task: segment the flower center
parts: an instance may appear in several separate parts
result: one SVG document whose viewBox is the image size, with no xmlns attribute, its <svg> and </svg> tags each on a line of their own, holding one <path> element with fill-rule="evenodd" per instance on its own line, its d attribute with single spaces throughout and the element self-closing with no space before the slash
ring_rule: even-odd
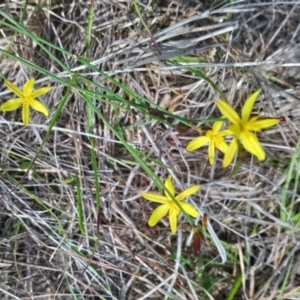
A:
<svg viewBox="0 0 300 300">
<path fill-rule="evenodd" d="M 237 124 L 239 125 L 233 124 L 232 123 L 229 127 L 229 130 L 238 138 L 240 135 L 245 129 L 243 125 L 244 124 Z"/>
<path fill-rule="evenodd" d="M 180 211 L 177 205 L 171 200 L 170 200 L 168 204 L 169 204 L 170 210 L 175 210 L 176 211 L 176 215 L 179 215 Z"/>
<path fill-rule="evenodd" d="M 213 135 L 212 140 L 213 138 L 213 142 L 217 145 L 220 145 L 222 143 L 223 139 L 224 138 L 220 135 L 218 134 L 214 134 L 216 135 Z"/>
<path fill-rule="evenodd" d="M 32 97 L 30 96 L 25 96 L 24 95 L 23 100 L 26 104 L 30 104 L 31 100 L 32 102 Z"/>
<path fill-rule="evenodd" d="M 242 132 L 246 132 L 250 131 L 250 126 L 249 122 L 242 124 Z"/>
</svg>

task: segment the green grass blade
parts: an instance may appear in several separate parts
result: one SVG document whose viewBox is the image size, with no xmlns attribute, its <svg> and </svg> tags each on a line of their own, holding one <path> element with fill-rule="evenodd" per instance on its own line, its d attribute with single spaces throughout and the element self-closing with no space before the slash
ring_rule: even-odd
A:
<svg viewBox="0 0 300 300">
<path fill-rule="evenodd" d="M 81 182 L 78 176 L 76 176 L 76 185 L 77 203 L 77 209 L 78 215 L 77 213 L 78 219 L 78 225 L 80 230 L 82 234 L 86 234 L 85 233 L 84 219 L 83 212 L 82 195 Z"/>
</svg>

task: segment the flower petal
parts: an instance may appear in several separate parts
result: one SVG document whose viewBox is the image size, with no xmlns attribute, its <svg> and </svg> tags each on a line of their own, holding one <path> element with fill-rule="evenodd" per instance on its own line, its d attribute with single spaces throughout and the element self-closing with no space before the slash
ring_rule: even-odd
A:
<svg viewBox="0 0 300 300">
<path fill-rule="evenodd" d="M 10 82 L 9 81 L 5 81 L 5 84 L 9 90 L 10 90 L 15 94 L 21 98 L 24 96 L 23 92 L 16 86 Z"/>
<path fill-rule="evenodd" d="M 49 92 L 52 88 L 50 87 L 43 87 L 45 88 L 41 88 L 33 92 L 31 95 L 32 98 L 36 98 L 44 94 Z"/>
<path fill-rule="evenodd" d="M 240 137 L 241 142 L 244 148 L 249 152 L 254 155 L 261 161 L 265 159 L 265 152 L 260 143 L 256 135 L 250 132 L 245 132 L 247 133 L 243 133 Z"/>
<path fill-rule="evenodd" d="M 167 198 L 171 200 L 173 198 L 168 194 L 170 193 L 173 197 L 175 194 L 175 190 L 174 186 L 172 182 L 172 178 L 171 175 L 169 175 L 165 182 L 164 186 L 165 190 L 165 194 Z"/>
<path fill-rule="evenodd" d="M 17 98 L 15 99 L 11 99 L 1 105 L 0 110 L 5 111 L 12 111 L 18 109 L 21 105 L 22 107 L 23 102 L 23 99 Z"/>
<path fill-rule="evenodd" d="M 218 135 L 223 137 L 228 135 L 232 135 L 233 133 L 231 130 L 227 129 L 226 130 L 220 131 L 218 134 Z"/>
<path fill-rule="evenodd" d="M 23 92 L 24 96 L 27 96 L 25 97 L 30 96 L 33 92 L 33 88 L 34 86 L 35 80 L 36 79 L 32 78 L 26 82 L 23 87 Z"/>
<path fill-rule="evenodd" d="M 247 128 L 252 131 L 261 131 L 261 129 L 265 129 L 266 128 L 271 127 L 279 123 L 279 119 L 273 118 L 268 118 L 264 119 L 260 119 L 253 122 L 249 122 Z"/>
<path fill-rule="evenodd" d="M 247 122 L 248 122 L 249 119 L 253 108 L 253 106 L 257 98 L 261 91 L 261 89 L 259 89 L 259 90 L 251 94 L 247 99 L 244 105 L 243 104 L 242 113 L 242 122 L 243 124 Z"/>
<path fill-rule="evenodd" d="M 202 147 L 208 143 L 210 139 L 206 136 L 202 136 L 198 137 L 189 142 L 189 143 L 186 148 L 187 151 L 193 151 L 197 149 Z"/>
<path fill-rule="evenodd" d="M 173 208 L 171 208 L 169 214 L 169 219 L 171 230 L 172 233 L 175 234 L 177 230 L 177 219 L 178 215 L 177 214 L 177 210 L 176 210 Z"/>
<path fill-rule="evenodd" d="M 249 121 L 250 123 L 255 121 L 262 116 L 259 115 L 261 114 L 256 114 L 252 116 L 251 115 Z"/>
<path fill-rule="evenodd" d="M 215 145 L 213 141 L 212 140 L 209 144 L 208 149 L 208 153 L 209 161 L 210 165 L 213 165 L 215 158 Z"/>
<path fill-rule="evenodd" d="M 214 134 L 215 134 L 219 132 L 224 122 L 225 121 L 217 121 L 213 124 L 212 131 Z M 224 118 L 223 116 L 220 118 Z"/>
<path fill-rule="evenodd" d="M 41 102 L 37 100 L 32 99 L 29 103 L 30 106 L 35 110 L 42 113 L 46 116 L 50 115 L 49 114 L 49 111 L 47 107 Z"/>
<path fill-rule="evenodd" d="M 152 212 L 152 213 L 148 221 L 148 225 L 152 227 L 156 225 L 160 219 L 161 219 L 168 213 L 169 209 L 169 205 L 168 204 L 164 204 L 159 206 Z"/>
<path fill-rule="evenodd" d="M 185 213 L 193 217 L 193 218 L 197 218 L 199 216 L 199 212 L 197 210 L 192 204 L 183 202 L 181 203 L 180 204 Z"/>
<path fill-rule="evenodd" d="M 239 116 L 235 110 L 226 102 L 220 99 L 219 98 L 216 102 L 216 104 L 219 110 L 222 114 L 223 115 L 231 122 L 236 125 L 240 124 L 241 122 L 241 120 Z"/>
<path fill-rule="evenodd" d="M 30 112 L 29 110 L 29 106 L 25 101 L 23 104 L 22 115 L 22 119 L 24 126 L 27 126 L 29 122 L 29 116 Z"/>
<path fill-rule="evenodd" d="M 227 143 L 225 142 L 223 138 L 219 138 L 219 139 L 215 141 L 215 147 L 223 153 L 226 153 L 228 149 L 229 148 Z"/>
<path fill-rule="evenodd" d="M 200 189 L 200 185 L 196 185 L 194 186 L 193 186 L 180 193 L 180 194 L 175 197 L 177 201 L 181 201 L 187 197 L 195 193 Z"/>
<path fill-rule="evenodd" d="M 224 156 L 223 162 L 223 166 L 224 168 L 228 166 L 229 166 L 236 154 L 238 147 L 237 139 L 235 138 L 233 138 Z"/>
<path fill-rule="evenodd" d="M 142 197 L 150 201 L 158 203 L 165 204 L 169 202 L 170 200 L 165 196 L 159 194 L 151 193 L 144 193 L 143 192 Z"/>
</svg>

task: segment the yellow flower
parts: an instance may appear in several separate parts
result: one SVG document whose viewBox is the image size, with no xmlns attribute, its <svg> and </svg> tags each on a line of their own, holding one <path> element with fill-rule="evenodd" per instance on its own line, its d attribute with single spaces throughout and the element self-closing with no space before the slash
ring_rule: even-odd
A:
<svg viewBox="0 0 300 300">
<path fill-rule="evenodd" d="M 249 152 L 257 157 L 261 161 L 265 159 L 265 152 L 256 135 L 251 131 L 259 132 L 263 129 L 276 125 L 280 120 L 276 118 L 271 118 L 259 119 L 260 115 L 251 116 L 253 106 L 261 90 L 258 90 L 249 96 L 244 105 L 241 114 L 241 118 L 237 113 L 228 103 L 220 99 L 216 101 L 217 106 L 220 111 L 230 122 L 229 130 L 235 135 L 231 142 L 228 149 L 225 154 L 223 162 L 223 167 L 228 166 L 232 161 L 238 149 L 238 142 L 240 141 L 244 148 Z"/>
<path fill-rule="evenodd" d="M 155 226 L 160 219 L 162 219 L 169 211 L 169 220 L 172 234 L 175 234 L 177 230 L 177 220 L 179 213 L 180 215 L 180 210 L 178 206 L 174 202 L 169 194 L 170 193 L 180 204 L 185 213 L 195 218 L 199 217 L 199 213 L 194 206 L 188 203 L 182 202 L 185 198 L 195 193 L 200 189 L 200 185 L 196 185 L 189 188 L 184 191 L 176 196 L 175 195 L 175 190 L 174 186 L 172 182 L 172 177 L 168 176 L 167 180 L 165 182 L 164 186 L 165 188 L 165 196 L 163 195 L 152 193 L 143 193 L 142 195 L 145 199 L 162 204 L 156 208 L 151 215 L 149 219 L 148 223 L 151 227 Z M 166 191 L 170 191 L 168 194 Z"/>
<path fill-rule="evenodd" d="M 46 106 L 38 100 L 34 99 L 50 91 L 52 87 L 45 87 L 34 91 L 34 84 L 35 80 L 36 79 L 32 78 L 26 82 L 23 87 L 23 92 L 17 87 L 9 81 L 5 81 L 5 84 L 7 87 L 20 98 L 11 99 L 1 105 L 0 110 L 5 111 L 12 111 L 22 106 L 22 119 L 25 126 L 29 124 L 29 116 L 30 114 L 29 107 L 31 107 L 37 111 L 42 113 L 46 116 L 48 116 L 49 112 Z"/>
<path fill-rule="evenodd" d="M 212 130 L 208 130 L 205 135 L 206 136 L 201 136 L 194 139 L 187 145 L 187 151 L 193 151 L 204 146 L 208 144 L 208 155 L 210 164 L 213 165 L 215 158 L 215 148 L 219 149 L 220 151 L 224 153 L 228 150 L 228 146 L 226 142 L 224 140 L 224 136 L 231 134 L 232 133 L 228 130 L 220 131 L 221 127 L 222 127 L 223 121 L 218 121 L 213 124 Z"/>
</svg>

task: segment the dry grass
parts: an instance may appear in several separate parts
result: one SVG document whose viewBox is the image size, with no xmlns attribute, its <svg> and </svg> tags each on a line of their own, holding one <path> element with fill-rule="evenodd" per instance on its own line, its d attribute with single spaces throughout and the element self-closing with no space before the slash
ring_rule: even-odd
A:
<svg viewBox="0 0 300 300">
<path fill-rule="evenodd" d="M 91 44 L 86 48 L 89 1 L 42 2 L 40 6 L 29 1 L 24 11 L 24 3 L 9 1 L 0 6 L 31 33 L 57 46 L 56 50 L 48 46 L 49 53 L 27 36 L 1 24 L 0 47 L 66 81 L 70 79 L 69 69 L 83 76 L 77 80 L 84 87 L 84 78 L 107 89 L 92 87 L 102 97 L 92 101 L 108 123 L 92 113 L 93 132 L 89 131 L 86 103 L 77 88 L 67 93 L 66 87 L 1 52 L 0 69 L 2 76 L 20 86 L 30 77 L 39 78 L 40 86 L 51 85 L 54 89 L 42 99 L 52 112 L 48 120 L 33 112 L 30 125 L 24 128 L 20 122 L 20 111 L 1 114 L 0 145 L 1 152 L 0 271 L 0 299 L 265 299 L 300 299 L 299 224 L 299 157 L 296 145 L 299 138 L 300 117 L 299 86 L 299 23 L 300 7 L 297 1 L 239 1 L 231 3 L 204 1 L 157 1 L 151 8 L 150 1 L 138 1 L 144 18 L 162 51 L 161 57 L 157 52 L 130 1 L 94 1 Z M 285 120 L 278 126 L 260 134 L 269 158 L 261 163 L 247 154 L 243 155 L 235 172 L 221 168 L 221 157 L 213 167 L 208 164 L 206 148 L 189 154 L 184 149 L 191 136 L 178 134 L 175 128 L 149 118 L 149 107 L 159 106 L 176 115 L 165 119 L 171 124 L 178 124 L 178 116 L 190 119 L 219 117 L 214 101 L 220 96 L 210 84 L 191 71 L 192 67 L 201 71 L 219 87 L 235 107 L 239 107 L 251 92 L 261 87 L 264 91 L 256 105 L 256 110 L 269 116 L 283 116 Z M 188 242 L 191 232 L 183 225 L 176 236 L 171 236 L 167 220 L 152 228 L 147 227 L 147 220 L 154 206 L 140 197 L 143 191 L 156 189 L 151 180 L 108 125 L 112 125 L 140 154 L 142 159 L 163 181 L 169 172 L 175 175 L 177 189 L 183 189 L 192 184 L 201 184 L 201 192 L 191 200 L 203 212 L 207 212 L 211 224 L 227 250 L 227 262 L 223 265 L 213 242 L 208 238 L 200 256 L 194 256 Z M 61 112 L 49 138 L 31 169 L 26 172 L 48 130 L 50 122 L 65 95 L 68 102 Z M 198 59 L 189 68 L 163 62 L 180 54 Z M 96 180 L 101 189 L 101 211 L 97 212 Z M 2 81 L 1 102 L 11 98 Z M 91 148 L 95 150 L 98 179 L 94 173 Z M 139 102 L 124 86 L 149 100 Z M 121 86 L 96 71 L 93 66 L 116 79 Z M 82 65 L 77 57 L 85 56 L 92 66 Z M 135 105 L 146 108 L 144 115 Z M 58 48 L 74 53 L 71 57 Z M 65 68 L 52 58 L 57 57 Z"/>
</svg>

